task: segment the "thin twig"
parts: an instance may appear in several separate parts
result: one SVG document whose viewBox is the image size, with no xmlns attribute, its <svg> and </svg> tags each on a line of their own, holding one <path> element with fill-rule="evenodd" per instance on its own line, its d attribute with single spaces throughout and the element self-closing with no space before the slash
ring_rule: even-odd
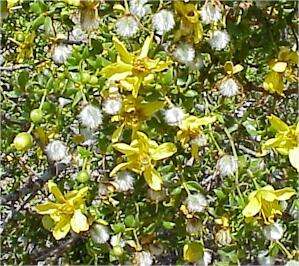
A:
<svg viewBox="0 0 299 266">
<path fill-rule="evenodd" d="M 9 194 L 0 197 L 0 204 L 5 204 L 10 201 L 15 201 L 20 198 L 25 196 L 30 193 L 34 195 L 38 190 L 42 188 L 45 183 L 50 179 L 57 175 L 63 170 L 67 167 L 63 164 L 58 164 L 55 166 L 50 166 L 46 172 L 40 177 L 35 181 L 31 179 L 20 189 Z"/>
</svg>

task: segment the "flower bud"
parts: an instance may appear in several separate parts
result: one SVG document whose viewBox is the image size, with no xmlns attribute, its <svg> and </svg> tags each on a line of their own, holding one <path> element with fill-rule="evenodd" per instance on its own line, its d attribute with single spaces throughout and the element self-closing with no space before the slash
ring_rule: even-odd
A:
<svg viewBox="0 0 299 266">
<path fill-rule="evenodd" d="M 122 256 L 123 254 L 123 248 L 121 246 L 117 245 L 118 246 L 113 247 L 113 254 L 118 257 Z"/>
<path fill-rule="evenodd" d="M 232 239 L 230 234 L 230 230 L 226 229 L 220 229 L 216 234 L 216 241 L 221 245 L 229 245 L 231 243 Z"/>
<path fill-rule="evenodd" d="M 90 178 L 90 176 L 88 172 L 84 170 L 81 171 L 77 174 L 76 179 L 81 183 L 87 182 Z"/>
<path fill-rule="evenodd" d="M 29 133 L 25 132 L 21 132 L 23 133 L 19 133 L 15 138 L 13 142 L 15 147 L 18 151 L 25 151 L 29 149 L 32 146 L 33 140 L 32 136 Z"/>
<path fill-rule="evenodd" d="M 30 114 L 30 118 L 32 122 L 37 123 L 41 121 L 43 117 L 43 113 L 42 110 L 38 109 L 33 109 L 35 110 L 32 110 Z"/>
</svg>

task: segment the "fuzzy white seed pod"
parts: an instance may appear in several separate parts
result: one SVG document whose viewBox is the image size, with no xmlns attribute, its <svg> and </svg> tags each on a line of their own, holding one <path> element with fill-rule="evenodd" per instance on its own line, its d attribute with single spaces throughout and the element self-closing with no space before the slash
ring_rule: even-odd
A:
<svg viewBox="0 0 299 266">
<path fill-rule="evenodd" d="M 121 109 L 122 105 L 122 103 L 121 99 L 117 98 L 116 99 L 112 98 L 104 101 L 103 106 L 103 111 L 108 114 L 110 115 L 114 115 L 118 113 Z"/>
<path fill-rule="evenodd" d="M 269 256 L 268 251 L 265 250 L 260 252 L 259 253 L 257 257 L 257 260 L 259 264 L 259 265 L 266 266 L 270 266 L 274 265 L 274 263 L 275 259 L 273 257 Z"/>
<path fill-rule="evenodd" d="M 167 10 L 161 10 L 153 16 L 152 21 L 153 27 L 159 35 L 162 35 L 170 31 L 174 28 L 175 24 L 175 22 L 174 17 L 172 12 Z"/>
<path fill-rule="evenodd" d="M 210 24 L 214 22 L 216 22 L 220 20 L 222 16 L 220 7 L 216 5 L 215 5 L 211 2 L 207 2 L 207 3 L 203 5 L 200 12 L 203 24 Z"/>
<path fill-rule="evenodd" d="M 80 21 L 82 30 L 89 32 L 97 29 L 99 26 L 100 20 L 99 22 L 98 12 L 97 8 L 91 7 L 84 7 L 84 8 L 80 10 Z M 83 2 L 84 4 L 84 1 Z"/>
<path fill-rule="evenodd" d="M 66 98 L 60 97 L 59 96 L 58 103 L 59 101 L 59 106 L 62 107 L 63 107 L 68 104 L 72 102 L 72 100 Z"/>
<path fill-rule="evenodd" d="M 195 55 L 195 50 L 191 44 L 185 43 L 180 43 L 176 48 L 173 53 L 173 55 L 176 59 L 179 62 L 185 64 L 189 64 L 194 61 Z"/>
<path fill-rule="evenodd" d="M 198 136 L 195 138 L 191 140 L 191 144 L 194 144 L 200 146 L 200 147 L 205 146 L 206 146 L 208 141 L 205 135 L 201 134 L 203 135 Z"/>
<path fill-rule="evenodd" d="M 130 12 L 134 15 L 140 18 L 144 17 L 147 14 L 151 12 L 151 8 L 150 7 L 147 3 L 148 3 L 148 0 L 130 0 Z"/>
<path fill-rule="evenodd" d="M 91 105 L 88 105 L 84 107 L 79 115 L 79 117 L 83 125 L 88 128 L 93 129 L 97 128 L 101 123 L 102 125 L 102 114 L 99 108 L 96 107 Z"/>
<path fill-rule="evenodd" d="M 128 172 L 119 172 L 116 177 L 114 182 L 116 186 L 117 191 L 122 192 L 124 192 L 133 189 L 133 185 L 134 179 L 132 174 Z"/>
<path fill-rule="evenodd" d="M 164 191 L 163 190 L 159 191 L 154 191 L 156 190 L 149 189 L 148 191 L 148 195 L 150 199 L 151 200 L 155 202 L 159 202 L 163 200 L 165 197 L 166 196 Z"/>
<path fill-rule="evenodd" d="M 197 262 L 197 265 L 202 266 L 206 266 L 211 265 L 212 260 L 212 256 L 210 252 L 206 251 L 204 251 L 204 255 L 203 255 L 202 259 Z"/>
<path fill-rule="evenodd" d="M 110 243 L 113 247 L 116 246 L 124 247 L 125 246 L 125 242 L 121 237 L 120 239 L 120 235 L 113 235 L 110 240 Z"/>
<path fill-rule="evenodd" d="M 284 266 L 299 266 L 299 262 L 295 260 L 291 260 L 287 262 Z"/>
<path fill-rule="evenodd" d="M 153 263 L 153 259 L 151 254 L 149 253 L 151 252 L 146 251 L 142 251 L 140 252 L 136 252 L 134 256 L 134 260 L 135 264 L 134 262 L 135 265 L 144 266 L 151 266 Z"/>
<path fill-rule="evenodd" d="M 186 222 L 186 229 L 187 233 L 192 234 L 190 235 L 197 234 L 199 233 L 202 226 L 200 222 L 196 220 L 195 221 L 190 219 L 189 218 Z"/>
<path fill-rule="evenodd" d="M 70 46 L 63 44 L 57 44 L 53 49 L 52 53 L 52 57 L 53 61 L 57 64 L 61 64 L 65 63 L 67 59 L 68 59 L 72 52 L 72 50 Z"/>
<path fill-rule="evenodd" d="M 106 243 L 109 239 L 109 232 L 108 227 L 100 224 L 96 224 L 92 227 L 91 231 L 91 235 L 92 239 L 95 243 L 101 244 Z"/>
<path fill-rule="evenodd" d="M 269 225 L 265 227 L 264 226 L 263 232 L 266 238 L 271 241 L 280 240 L 282 238 L 284 231 L 282 225 L 276 222 L 276 223 Z"/>
<path fill-rule="evenodd" d="M 230 40 L 230 36 L 228 34 L 226 30 L 220 31 L 221 30 L 218 30 L 214 31 L 209 41 L 210 44 L 212 48 L 219 51 L 225 49 L 228 44 Z"/>
<path fill-rule="evenodd" d="M 107 196 L 108 194 L 108 190 L 107 186 L 103 183 L 99 183 L 98 188 L 98 192 L 99 196 Z"/>
<path fill-rule="evenodd" d="M 228 78 L 230 79 L 226 79 L 222 82 L 221 83 L 219 87 L 220 92 L 223 96 L 230 97 L 237 95 L 239 92 L 240 87 L 237 83 L 233 78 Z"/>
<path fill-rule="evenodd" d="M 185 115 L 183 110 L 179 107 L 171 107 L 171 108 L 165 111 L 164 113 L 164 117 L 167 124 L 172 126 L 176 126 L 180 125 L 183 120 Z"/>
<path fill-rule="evenodd" d="M 87 36 L 84 32 L 80 27 L 74 27 L 72 31 L 70 36 L 70 40 L 73 41 L 82 42 L 86 42 L 87 40 Z"/>
<path fill-rule="evenodd" d="M 192 194 L 187 196 L 186 203 L 187 207 L 190 212 L 201 212 L 206 208 L 208 204 L 206 199 L 205 196 L 199 193 L 195 194 Z"/>
<path fill-rule="evenodd" d="M 60 161 L 66 158 L 67 156 L 67 149 L 66 145 L 62 142 L 58 140 L 54 140 L 48 144 L 45 151 L 50 161 Z"/>
<path fill-rule="evenodd" d="M 131 37 L 135 35 L 138 32 L 139 28 L 138 23 L 134 17 L 129 15 L 130 16 L 125 16 L 121 18 L 117 21 L 115 25 L 116 27 L 116 31 L 119 36 L 126 37 Z"/>
<path fill-rule="evenodd" d="M 225 155 L 219 159 L 217 165 L 218 163 L 218 168 L 221 176 L 223 176 L 223 177 L 232 175 L 236 172 L 238 167 L 238 163 L 234 156 L 229 155 Z"/>
</svg>

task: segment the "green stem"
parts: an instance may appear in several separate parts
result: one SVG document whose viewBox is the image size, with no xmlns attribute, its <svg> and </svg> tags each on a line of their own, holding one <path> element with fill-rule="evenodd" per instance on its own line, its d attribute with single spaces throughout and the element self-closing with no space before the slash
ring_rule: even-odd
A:
<svg viewBox="0 0 299 266">
<path fill-rule="evenodd" d="M 214 134 L 213 136 L 211 125 L 209 125 L 209 132 L 210 138 L 211 138 L 213 143 L 216 147 L 220 156 L 221 154 L 222 156 L 223 152 L 219 145 L 214 137 Z"/>
<path fill-rule="evenodd" d="M 85 168 L 86 170 L 87 158 L 84 158 L 82 169 L 84 172 Z"/>
<path fill-rule="evenodd" d="M 39 108 L 41 111 L 43 104 L 44 104 L 47 93 L 47 89 L 45 89 L 44 92 L 41 102 Z"/>
<path fill-rule="evenodd" d="M 238 157 L 234 142 L 234 141 L 230 133 L 226 127 L 224 127 L 224 130 L 229 140 L 231 148 L 232 148 L 233 155 L 236 161 L 238 161 Z M 243 196 L 240 190 L 239 185 L 239 176 L 238 167 L 237 167 L 235 175 L 235 183 L 237 191 L 241 199 L 243 199 Z"/>
<path fill-rule="evenodd" d="M 288 259 L 292 259 L 294 257 L 292 255 L 280 241 L 276 241 L 276 242 L 284 253 L 287 255 Z"/>
<path fill-rule="evenodd" d="M 185 183 L 186 182 L 182 182 L 182 184 L 188 195 L 192 195 L 191 194 Z"/>
<path fill-rule="evenodd" d="M 28 131 L 26 132 L 30 134 L 32 131 L 34 127 L 34 124 L 32 122 L 31 125 Z"/>
</svg>

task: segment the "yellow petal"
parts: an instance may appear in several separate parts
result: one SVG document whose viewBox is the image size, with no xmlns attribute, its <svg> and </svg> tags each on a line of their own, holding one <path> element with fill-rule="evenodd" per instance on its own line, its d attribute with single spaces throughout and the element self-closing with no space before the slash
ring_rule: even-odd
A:
<svg viewBox="0 0 299 266">
<path fill-rule="evenodd" d="M 40 204 L 34 207 L 37 213 L 42 214 L 50 214 L 54 212 L 59 208 L 60 204 L 53 203 L 51 202 L 47 202 L 49 203 Z"/>
<path fill-rule="evenodd" d="M 263 199 L 270 202 L 274 201 L 276 198 L 276 196 L 274 192 L 266 191 L 261 191 L 260 194 Z"/>
<path fill-rule="evenodd" d="M 230 61 L 226 61 L 224 65 L 224 69 L 226 72 L 226 73 L 230 75 L 231 74 L 233 74 L 233 70 L 234 66 L 232 62 Z"/>
<path fill-rule="evenodd" d="M 154 150 L 154 151 L 151 155 L 152 159 L 155 160 L 161 160 L 169 157 L 173 155 L 177 150 L 176 146 L 172 143 L 164 143 L 160 145 Z"/>
<path fill-rule="evenodd" d="M 124 63 L 131 64 L 133 63 L 134 57 L 131 53 L 128 52 L 125 46 L 117 37 L 113 37 L 113 39 L 114 45 L 121 59 Z"/>
<path fill-rule="evenodd" d="M 65 237 L 68 233 L 70 229 L 70 217 L 68 216 L 62 216 L 60 220 L 55 226 L 53 230 L 53 235 L 56 240 L 59 240 Z"/>
<path fill-rule="evenodd" d="M 65 202 L 65 199 L 63 195 L 56 184 L 52 181 L 49 181 L 48 184 L 49 191 L 53 194 L 58 202 Z"/>
<path fill-rule="evenodd" d="M 115 130 L 112 135 L 112 143 L 114 143 L 118 141 L 121 135 L 125 124 L 123 124 Z"/>
<path fill-rule="evenodd" d="M 70 222 L 72 230 L 77 233 L 80 233 L 82 231 L 87 231 L 89 228 L 89 224 L 88 224 L 86 216 L 79 210 L 76 210 L 74 213 L 73 217 L 72 217 Z"/>
<path fill-rule="evenodd" d="M 145 169 L 144 174 L 145 181 L 146 181 L 150 188 L 156 191 L 161 190 L 161 186 L 163 182 L 161 175 L 152 167 L 149 167 Z"/>
<path fill-rule="evenodd" d="M 203 36 L 203 27 L 201 23 L 199 22 L 201 21 L 197 21 L 197 22 L 194 26 L 194 43 L 196 44 L 200 42 L 202 40 Z"/>
<path fill-rule="evenodd" d="M 134 148 L 127 144 L 123 143 L 116 143 L 112 145 L 113 148 L 122 153 L 128 156 L 129 155 L 135 154 L 138 153 L 138 148 Z"/>
<path fill-rule="evenodd" d="M 285 62 L 277 62 L 275 63 L 270 66 L 273 71 L 281 73 L 285 71 L 287 67 L 287 63 Z"/>
<path fill-rule="evenodd" d="M 292 149 L 289 152 L 289 160 L 292 166 L 299 172 L 299 147 L 296 147 Z"/>
<path fill-rule="evenodd" d="M 130 163 L 125 162 L 127 163 L 121 163 L 119 164 L 115 167 L 114 168 L 110 173 L 110 176 L 113 176 L 120 170 L 127 167 L 129 164 Z"/>
<path fill-rule="evenodd" d="M 121 73 L 121 74 L 125 73 L 130 73 L 130 72 L 132 69 L 133 68 L 132 65 L 124 63 L 113 63 L 109 65 L 108 65 L 101 70 L 100 73 L 100 74 L 106 78 L 109 78 L 115 75 Z M 114 80 L 116 80 L 115 77 Z M 126 74 L 128 75 L 130 74 Z"/>
<path fill-rule="evenodd" d="M 275 194 L 278 200 L 286 200 L 290 198 L 294 195 L 295 195 L 295 190 L 291 188 L 284 188 L 282 189 L 277 190 L 276 189 Z"/>
<path fill-rule="evenodd" d="M 274 129 L 278 132 L 288 131 L 289 130 L 289 126 L 285 123 L 279 118 L 276 116 L 272 114 L 272 115 L 267 117 L 273 128 Z"/>
<path fill-rule="evenodd" d="M 242 212 L 245 217 L 251 217 L 255 216 L 260 210 L 261 208 L 261 204 L 255 197 L 253 198 L 252 198 L 244 209 L 243 212 Z"/>
<path fill-rule="evenodd" d="M 142 48 L 140 53 L 139 58 L 143 58 L 147 57 L 149 51 L 150 45 L 152 41 L 153 37 L 153 34 L 151 34 L 151 35 L 147 37 Z"/>
<path fill-rule="evenodd" d="M 213 123 L 217 120 L 216 117 L 217 116 L 211 116 L 213 117 L 205 116 L 207 117 L 198 118 L 198 123 L 201 125 L 207 125 Z"/>
<path fill-rule="evenodd" d="M 264 81 L 263 83 L 263 87 L 271 93 L 275 92 L 281 95 L 283 95 L 283 91 L 284 87 L 283 80 L 280 74 L 274 71 L 270 71 L 266 76 Z"/>
<path fill-rule="evenodd" d="M 197 242 L 193 242 L 191 243 L 185 244 L 183 250 L 183 254 L 184 260 L 185 260 L 192 263 L 198 262 L 203 256 L 204 253 L 203 246 L 201 243 Z"/>
</svg>

